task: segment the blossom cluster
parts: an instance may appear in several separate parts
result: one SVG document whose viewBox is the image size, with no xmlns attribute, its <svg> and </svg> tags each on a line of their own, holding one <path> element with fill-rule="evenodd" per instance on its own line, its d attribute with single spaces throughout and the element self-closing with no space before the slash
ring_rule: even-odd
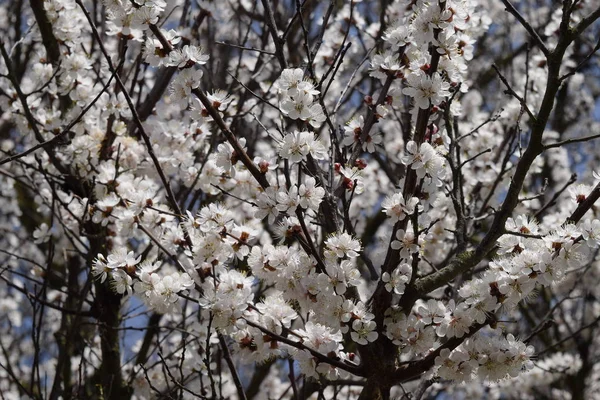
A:
<svg viewBox="0 0 600 400">
<path fill-rule="evenodd" d="M 317 100 L 320 93 L 309 80 L 304 79 L 304 71 L 298 67 L 294 69 L 284 69 L 281 74 L 275 85 L 282 97 L 281 104 L 281 111 L 289 118 L 293 120 L 299 119 L 308 123 L 314 127 L 319 127 L 325 120 L 325 116 L 322 108 Z"/>
<path fill-rule="evenodd" d="M 173 385 L 186 392 L 235 397 L 238 361 L 267 370 L 260 397 L 292 398 L 283 377 L 297 372 L 320 381 L 369 380 L 375 353 L 390 364 L 382 379 L 393 379 L 414 367 L 437 383 L 429 390 L 464 391 L 483 381 L 499 398 L 513 393 L 510 381 L 524 385 L 523 393 L 545 381 L 549 386 L 581 369 L 582 358 L 567 351 L 534 363 L 536 335 L 544 332 L 526 312 L 530 309 L 562 323 L 553 332 L 559 338 L 577 337 L 575 323 L 592 328 L 600 311 L 596 255 L 600 244 L 600 219 L 591 205 L 583 218 L 576 212 L 597 191 L 600 174 L 584 172 L 576 185 L 569 169 L 597 159 L 594 154 L 575 155 L 557 144 L 574 132 L 546 131 L 539 147 L 547 150 L 533 162 L 518 197 L 505 199 L 512 172 L 522 170 L 523 151 L 532 137 L 522 132 L 532 119 L 527 110 L 543 107 L 548 68 L 540 48 L 515 55 L 514 99 L 470 88 L 487 67 L 471 62 L 478 50 L 474 45 L 503 8 L 492 4 L 487 11 L 473 0 L 389 2 L 381 18 L 364 18 L 367 2 L 346 2 L 323 9 L 324 22 L 306 27 L 303 13 L 290 17 L 289 30 L 276 32 L 286 10 L 274 3 L 275 15 L 259 2 L 186 2 L 185 6 L 160 0 L 104 1 L 88 22 L 86 1 L 52 0 L 42 2 L 58 51 L 45 46 L 49 34 L 31 13 L 30 33 L 15 42 L 8 61 L 0 65 L 0 129 L 2 154 L 17 156 L 0 169 L 1 234 L 0 347 L 18 346 L 24 360 L 39 358 L 45 375 L 55 378 L 69 370 L 72 376 L 97 377 L 106 367 L 105 333 L 134 329 L 120 319 L 148 313 L 147 337 L 123 341 L 140 355 L 133 361 L 121 357 L 123 380 L 131 383 L 136 400 L 171 394 Z M 72 332 L 86 325 L 62 369 L 56 368 L 54 354 L 65 346 L 52 344 L 42 358 L 35 352 L 63 332 Z M 563 94 L 585 109 L 594 108 L 594 97 L 577 92 L 585 85 L 577 63 L 570 59 L 563 64 L 573 76 Z M 310 42 L 317 31 L 319 38 L 303 59 L 287 49 L 302 32 Z M 544 36 L 554 46 L 563 14 L 549 11 Z M 36 323 L 40 311 L 51 328 L 44 338 L 20 333 Z M 0 391 L 12 394 L 27 388 L 0 371 Z M 35 56 L 22 66 L 19 91 L 10 78 L 25 48 Z M 23 376 L 36 376 L 36 371 L 5 351 L 0 363 L 17 365 Z M 443 275 L 452 276 L 424 293 L 417 289 Z M 450 268 L 473 258 L 477 261 L 456 275 Z M 17 312 L 38 301 L 45 306 L 27 314 Z M 251 21 L 244 30 L 230 29 L 231 21 Z M 110 306 L 118 322 L 100 320 Z M 229 371 L 214 354 L 231 356 Z M 575 118 L 565 108 L 556 118 Z M 0 29 L 7 10 L 0 4 Z M 356 399 L 350 386 L 343 394 Z"/>
</svg>

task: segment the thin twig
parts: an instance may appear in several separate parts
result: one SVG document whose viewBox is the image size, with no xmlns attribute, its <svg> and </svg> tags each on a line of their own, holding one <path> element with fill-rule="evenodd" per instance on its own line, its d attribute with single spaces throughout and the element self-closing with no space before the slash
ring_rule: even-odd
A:
<svg viewBox="0 0 600 400">
<path fill-rule="evenodd" d="M 509 0 L 501 0 L 505 6 L 507 11 L 513 15 L 521 24 L 533 38 L 540 49 L 544 54 L 547 58 L 549 56 L 550 52 L 539 35 L 531 25 L 519 12 L 510 2 Z"/>
<path fill-rule="evenodd" d="M 282 69 L 287 69 L 287 62 L 284 55 L 283 48 L 283 39 L 278 35 L 278 31 L 274 17 L 272 8 L 269 0 L 262 0 L 262 3 L 265 10 L 267 26 L 268 26 L 276 49 L 275 55 L 279 62 Z"/>
<path fill-rule="evenodd" d="M 544 205 L 542 207 L 540 210 L 538 210 L 534 216 L 535 219 L 539 219 L 539 218 L 547 209 L 553 205 L 561 194 L 571 185 L 576 182 L 577 178 L 577 174 L 572 174 L 570 178 L 561 189 L 558 190 L 548 202 Z"/>
<path fill-rule="evenodd" d="M 600 134 L 594 134 L 596 135 L 592 135 L 579 138 L 566 139 L 566 140 L 554 143 L 549 144 L 545 146 L 544 147 L 545 150 L 564 146 L 565 145 L 576 143 L 584 142 L 600 138 Z"/>
<path fill-rule="evenodd" d="M 227 46 L 232 47 L 246 51 L 254 51 L 265 54 L 274 56 L 276 54 L 275 53 L 259 49 L 258 48 L 248 47 L 243 46 L 224 42 L 220 41 L 215 41 L 215 44 Z"/>
<path fill-rule="evenodd" d="M 238 398 L 241 400 L 246 400 L 247 398 L 242 384 L 234 364 L 228 347 L 226 343 L 222 334 L 218 332 L 218 337 L 221 349 L 222 349 L 224 357 L 228 366 L 238 393 Z"/>
<path fill-rule="evenodd" d="M 526 103 L 525 99 L 519 95 L 514 91 L 506 78 L 502 74 L 496 65 L 492 63 L 492 67 L 496 72 L 501 80 L 507 88 L 506 93 L 512 96 L 519 101 L 521 106 L 527 113 L 534 123 L 537 119 L 533 112 L 529 108 Z"/>
</svg>

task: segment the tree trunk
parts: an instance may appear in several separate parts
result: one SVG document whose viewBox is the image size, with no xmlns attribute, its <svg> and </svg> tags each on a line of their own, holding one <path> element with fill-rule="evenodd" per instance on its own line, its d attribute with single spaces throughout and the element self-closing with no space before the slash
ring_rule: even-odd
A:
<svg viewBox="0 0 600 400">
<path fill-rule="evenodd" d="M 388 400 L 390 397 L 390 391 L 391 387 L 383 382 L 382 383 L 378 378 L 374 376 L 369 378 L 360 395 L 358 400 Z"/>
</svg>

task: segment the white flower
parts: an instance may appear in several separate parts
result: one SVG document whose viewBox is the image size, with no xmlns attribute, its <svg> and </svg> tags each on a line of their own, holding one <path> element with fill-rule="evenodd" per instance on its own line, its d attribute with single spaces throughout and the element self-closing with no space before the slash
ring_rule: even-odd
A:
<svg viewBox="0 0 600 400">
<path fill-rule="evenodd" d="M 406 146 L 407 155 L 402 157 L 402 162 L 406 165 L 410 165 L 412 169 L 417 171 L 417 175 L 421 178 L 425 175 L 424 164 L 430 159 L 434 156 L 435 151 L 431 145 L 426 142 L 422 143 L 420 147 L 413 141 L 409 141 Z"/>
<path fill-rule="evenodd" d="M 168 65 L 169 58 L 166 51 L 158 39 L 147 38 L 142 49 L 142 53 L 145 61 L 152 66 L 157 67 L 167 63 Z M 168 31 L 160 29 L 161 32 L 167 41 L 172 45 L 178 44 L 181 40 L 181 38 L 176 31 L 172 29 Z"/>
<path fill-rule="evenodd" d="M 191 90 L 199 87 L 203 73 L 201 69 L 186 68 L 188 69 L 181 70 L 179 74 L 174 79 L 170 87 L 170 99 L 178 105 L 182 109 L 187 109 L 191 95 Z M 200 104 L 199 99 L 194 98 L 194 101 Z M 198 105 L 195 109 L 199 109 Z"/>
<path fill-rule="evenodd" d="M 393 51 L 397 50 L 401 47 L 406 45 L 410 42 L 411 38 L 411 34 L 409 28 L 405 25 L 399 25 L 386 31 L 383 37 L 383 39 L 389 43 Z"/>
<path fill-rule="evenodd" d="M 383 54 L 376 54 L 371 61 L 371 68 L 370 76 L 374 77 L 381 80 L 385 80 L 390 75 L 395 75 L 401 70 L 402 66 L 397 52 L 391 52 L 390 50 L 386 50 Z"/>
<path fill-rule="evenodd" d="M 336 263 L 327 263 L 326 269 L 333 287 L 334 287 L 337 294 L 342 295 L 345 293 L 348 286 L 357 286 L 361 283 L 360 276 L 360 272 L 354 266 L 351 260 L 343 260 L 339 265 Z"/>
<path fill-rule="evenodd" d="M 206 64 L 209 58 L 209 56 L 203 53 L 201 48 L 199 47 L 189 45 L 185 45 L 180 49 L 176 49 L 170 52 L 169 57 L 169 66 L 175 66 L 180 69 L 189 68 L 197 64 Z"/>
<path fill-rule="evenodd" d="M 280 335 L 283 327 L 289 328 L 291 326 L 291 322 L 299 316 L 297 314 L 293 309 L 284 299 L 282 291 L 275 291 L 267 297 L 261 302 L 256 304 L 256 308 L 263 314 L 263 320 L 267 328 Z"/>
<path fill-rule="evenodd" d="M 97 258 L 93 261 L 92 266 L 91 272 L 95 279 L 99 279 L 102 284 L 105 281 L 108 275 L 111 270 L 108 266 L 105 258 L 102 254 L 98 254 Z"/>
<path fill-rule="evenodd" d="M 394 223 L 403 220 L 406 216 L 411 215 L 415 212 L 415 208 L 419 202 L 419 199 L 416 197 L 412 197 L 406 204 L 402 193 L 396 193 L 391 196 L 387 196 L 382 203 L 382 207 L 386 214 Z"/>
<path fill-rule="evenodd" d="M 141 255 L 136 258 L 133 251 L 126 252 L 128 251 L 124 248 L 120 248 L 114 252 L 108 255 L 107 260 L 107 264 L 108 268 L 113 269 L 126 267 L 130 267 L 134 266 L 139 263 L 141 259 Z"/>
<path fill-rule="evenodd" d="M 281 212 L 286 212 L 291 215 L 295 213 L 300 201 L 298 194 L 298 189 L 296 185 L 292 185 L 288 191 L 284 189 L 281 190 L 276 194 L 277 204 L 276 208 Z"/>
<path fill-rule="evenodd" d="M 402 162 L 406 165 L 410 165 L 411 169 L 415 170 L 418 178 L 423 179 L 428 174 L 432 179 L 434 184 L 439 187 L 443 184 L 441 180 L 445 177 L 445 164 L 444 160 L 428 142 L 424 142 L 418 147 L 415 141 L 411 141 L 407 143 L 406 148 L 407 155 L 402 157 Z"/>
<path fill-rule="evenodd" d="M 344 232 L 340 234 L 334 235 L 327 239 L 326 244 L 327 249 L 334 253 L 338 258 L 351 257 L 351 258 L 358 257 L 361 247 L 360 243 L 357 239 L 353 239 L 349 234 Z"/>
<path fill-rule="evenodd" d="M 160 10 L 154 7 L 143 6 L 137 9 L 132 10 L 132 14 L 131 28 L 136 29 L 149 29 L 149 25 L 158 23 L 159 18 Z"/>
<path fill-rule="evenodd" d="M 391 248 L 395 250 L 400 250 L 400 258 L 408 259 L 411 255 L 419 250 L 419 245 L 415 241 L 414 233 L 410 224 L 406 232 L 400 228 L 396 233 L 397 240 L 392 241 Z"/>
<path fill-rule="evenodd" d="M 375 341 L 378 337 L 378 333 L 374 330 L 376 329 L 376 325 L 375 321 L 369 321 L 355 320 L 352 324 L 352 329 L 351 336 L 352 340 L 361 345 L 366 345 L 370 342 Z"/>
<path fill-rule="evenodd" d="M 313 133 L 308 131 L 295 131 L 284 136 L 284 139 L 279 148 L 279 154 L 282 158 L 290 160 L 293 164 L 307 159 L 306 158 L 309 153 L 317 160 L 322 159 L 327 155 L 323 144 L 319 140 L 315 138 Z"/>
<path fill-rule="evenodd" d="M 91 69 L 90 60 L 82 54 L 78 52 L 73 52 L 62 59 L 61 69 L 63 73 L 74 78 L 77 78 L 79 74 L 83 74 L 85 70 Z"/>
<path fill-rule="evenodd" d="M 132 291 L 132 284 L 133 282 L 131 277 L 125 270 L 119 269 L 112 271 L 112 276 L 113 280 L 111 286 L 114 291 L 119 294 L 123 294 L 127 291 L 127 295 L 131 295 Z"/>
<path fill-rule="evenodd" d="M 281 91 L 287 91 L 288 96 L 293 96 L 297 94 L 297 89 L 300 82 L 302 82 L 304 75 L 302 69 L 298 68 L 294 69 L 285 69 L 283 70 L 279 79 L 274 85 Z"/>
<path fill-rule="evenodd" d="M 281 103 L 281 109 L 289 118 L 294 120 L 297 119 L 306 120 L 312 116 L 311 110 L 311 106 L 313 102 L 313 96 L 304 92 L 299 92 L 295 97 L 289 97 Z"/>
<path fill-rule="evenodd" d="M 361 137 L 363 130 L 364 124 L 364 120 L 363 116 L 359 116 L 357 119 L 353 119 L 348 122 L 344 128 L 345 132 L 345 137 L 343 141 L 342 140 L 342 145 L 347 146 L 352 146 L 357 143 L 361 142 Z M 362 145 L 363 150 L 367 151 L 371 153 L 375 151 L 375 145 L 381 143 L 383 139 L 379 134 L 372 135 L 368 134 L 363 140 Z"/>
<path fill-rule="evenodd" d="M 507 220 L 505 226 L 508 231 L 514 232 L 518 232 L 524 234 L 530 235 L 535 235 L 539 233 L 539 228 L 538 224 L 535 219 L 531 219 L 525 215 L 519 215 L 514 219 L 510 217 Z"/>
<path fill-rule="evenodd" d="M 220 111 L 224 111 L 227 107 L 229 103 L 234 99 L 228 95 L 224 90 L 216 90 L 211 94 L 209 93 L 206 95 L 209 100 L 214 108 Z"/>
<path fill-rule="evenodd" d="M 40 226 L 35 229 L 33 233 L 34 241 L 35 244 L 39 244 L 48 242 L 52 236 L 50 227 L 45 223 L 42 223 Z"/>
<path fill-rule="evenodd" d="M 364 192 L 364 183 L 362 179 L 362 172 L 363 168 L 359 168 L 355 166 L 351 168 L 342 166 L 338 164 L 335 165 L 335 170 L 342 178 L 342 185 L 347 191 L 352 192 L 356 194 L 360 194 Z"/>
<path fill-rule="evenodd" d="M 449 338 L 456 337 L 461 338 L 468 332 L 473 321 L 470 315 L 468 306 L 464 303 L 455 304 L 454 300 L 450 300 L 448 304 L 448 311 L 438 327 L 436 329 L 436 333 L 441 337 L 445 336 Z"/>
<path fill-rule="evenodd" d="M 326 119 L 325 113 L 323 111 L 321 105 L 316 102 L 309 107 L 310 116 L 306 120 L 309 124 L 315 128 L 319 128 Z"/>
<path fill-rule="evenodd" d="M 398 295 L 402 295 L 404 292 L 406 283 L 409 283 L 412 273 L 412 269 L 410 265 L 406 263 L 402 263 L 396 268 L 392 271 L 392 275 L 385 271 L 382 275 L 382 280 L 385 284 L 385 289 L 389 292 L 393 292 Z"/>
<path fill-rule="evenodd" d="M 362 115 L 357 118 L 352 119 L 348 122 L 344 128 L 345 134 L 344 140 L 342 141 L 342 145 L 347 146 L 351 146 L 355 143 L 359 141 L 364 125 L 364 119 Z"/>
<path fill-rule="evenodd" d="M 441 323 L 444 319 L 446 313 L 446 309 L 442 302 L 431 299 L 425 303 L 421 303 L 416 306 L 414 312 L 417 316 L 425 325 L 436 324 Z"/>
<path fill-rule="evenodd" d="M 226 171 L 234 178 L 236 174 L 236 170 L 235 165 L 239 160 L 236 152 L 233 148 L 230 143 L 226 142 L 218 145 L 217 150 L 215 161 L 216 165 L 222 168 Z M 238 141 L 239 144 L 245 151 L 246 147 L 246 139 L 241 137 Z"/>
<path fill-rule="evenodd" d="M 268 217 L 269 224 L 274 224 L 275 220 L 279 214 L 279 210 L 277 208 L 277 201 L 276 199 L 277 193 L 272 186 L 259 194 L 256 200 L 256 202 L 258 209 L 255 214 L 255 218 L 262 219 Z"/>
<path fill-rule="evenodd" d="M 593 220 L 586 219 L 581 225 L 582 236 L 586 240 L 588 247 L 597 247 L 600 243 L 600 220 L 595 219 Z"/>
<path fill-rule="evenodd" d="M 304 345 L 320 352 L 323 354 L 327 354 L 331 352 L 337 352 L 339 344 L 342 340 L 342 333 L 320 324 L 316 324 L 309 320 L 305 325 L 304 329 L 300 329 L 296 330 L 296 334 L 304 339 Z"/>
<path fill-rule="evenodd" d="M 440 104 L 446 97 L 450 95 L 449 89 L 450 85 L 442 79 L 440 75 L 436 72 L 431 77 L 419 69 L 418 72 L 409 74 L 407 78 L 408 87 L 404 88 L 401 92 L 414 98 L 415 104 L 418 107 L 422 109 L 426 109 L 431 105 L 435 106 Z"/>
<path fill-rule="evenodd" d="M 586 200 L 586 199 L 592 191 L 592 187 L 588 185 L 584 184 L 578 184 L 568 188 L 568 190 L 572 197 L 575 201 L 576 203 L 580 203 Z"/>
<path fill-rule="evenodd" d="M 311 177 L 308 177 L 298 190 L 298 194 L 300 198 L 299 204 L 302 208 L 317 211 L 326 191 L 321 187 L 317 187 L 315 178 Z"/>
</svg>

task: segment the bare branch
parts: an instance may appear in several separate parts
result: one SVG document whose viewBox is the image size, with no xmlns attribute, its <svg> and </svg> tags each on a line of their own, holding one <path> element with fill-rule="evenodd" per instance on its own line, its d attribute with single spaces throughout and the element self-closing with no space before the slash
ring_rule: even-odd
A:
<svg viewBox="0 0 600 400">
<path fill-rule="evenodd" d="M 532 26 L 530 24 L 519 12 L 512 4 L 509 0 L 501 0 L 505 6 L 507 11 L 512 14 L 527 31 L 535 41 L 537 45 L 547 58 L 550 53 L 543 41 Z"/>
</svg>

